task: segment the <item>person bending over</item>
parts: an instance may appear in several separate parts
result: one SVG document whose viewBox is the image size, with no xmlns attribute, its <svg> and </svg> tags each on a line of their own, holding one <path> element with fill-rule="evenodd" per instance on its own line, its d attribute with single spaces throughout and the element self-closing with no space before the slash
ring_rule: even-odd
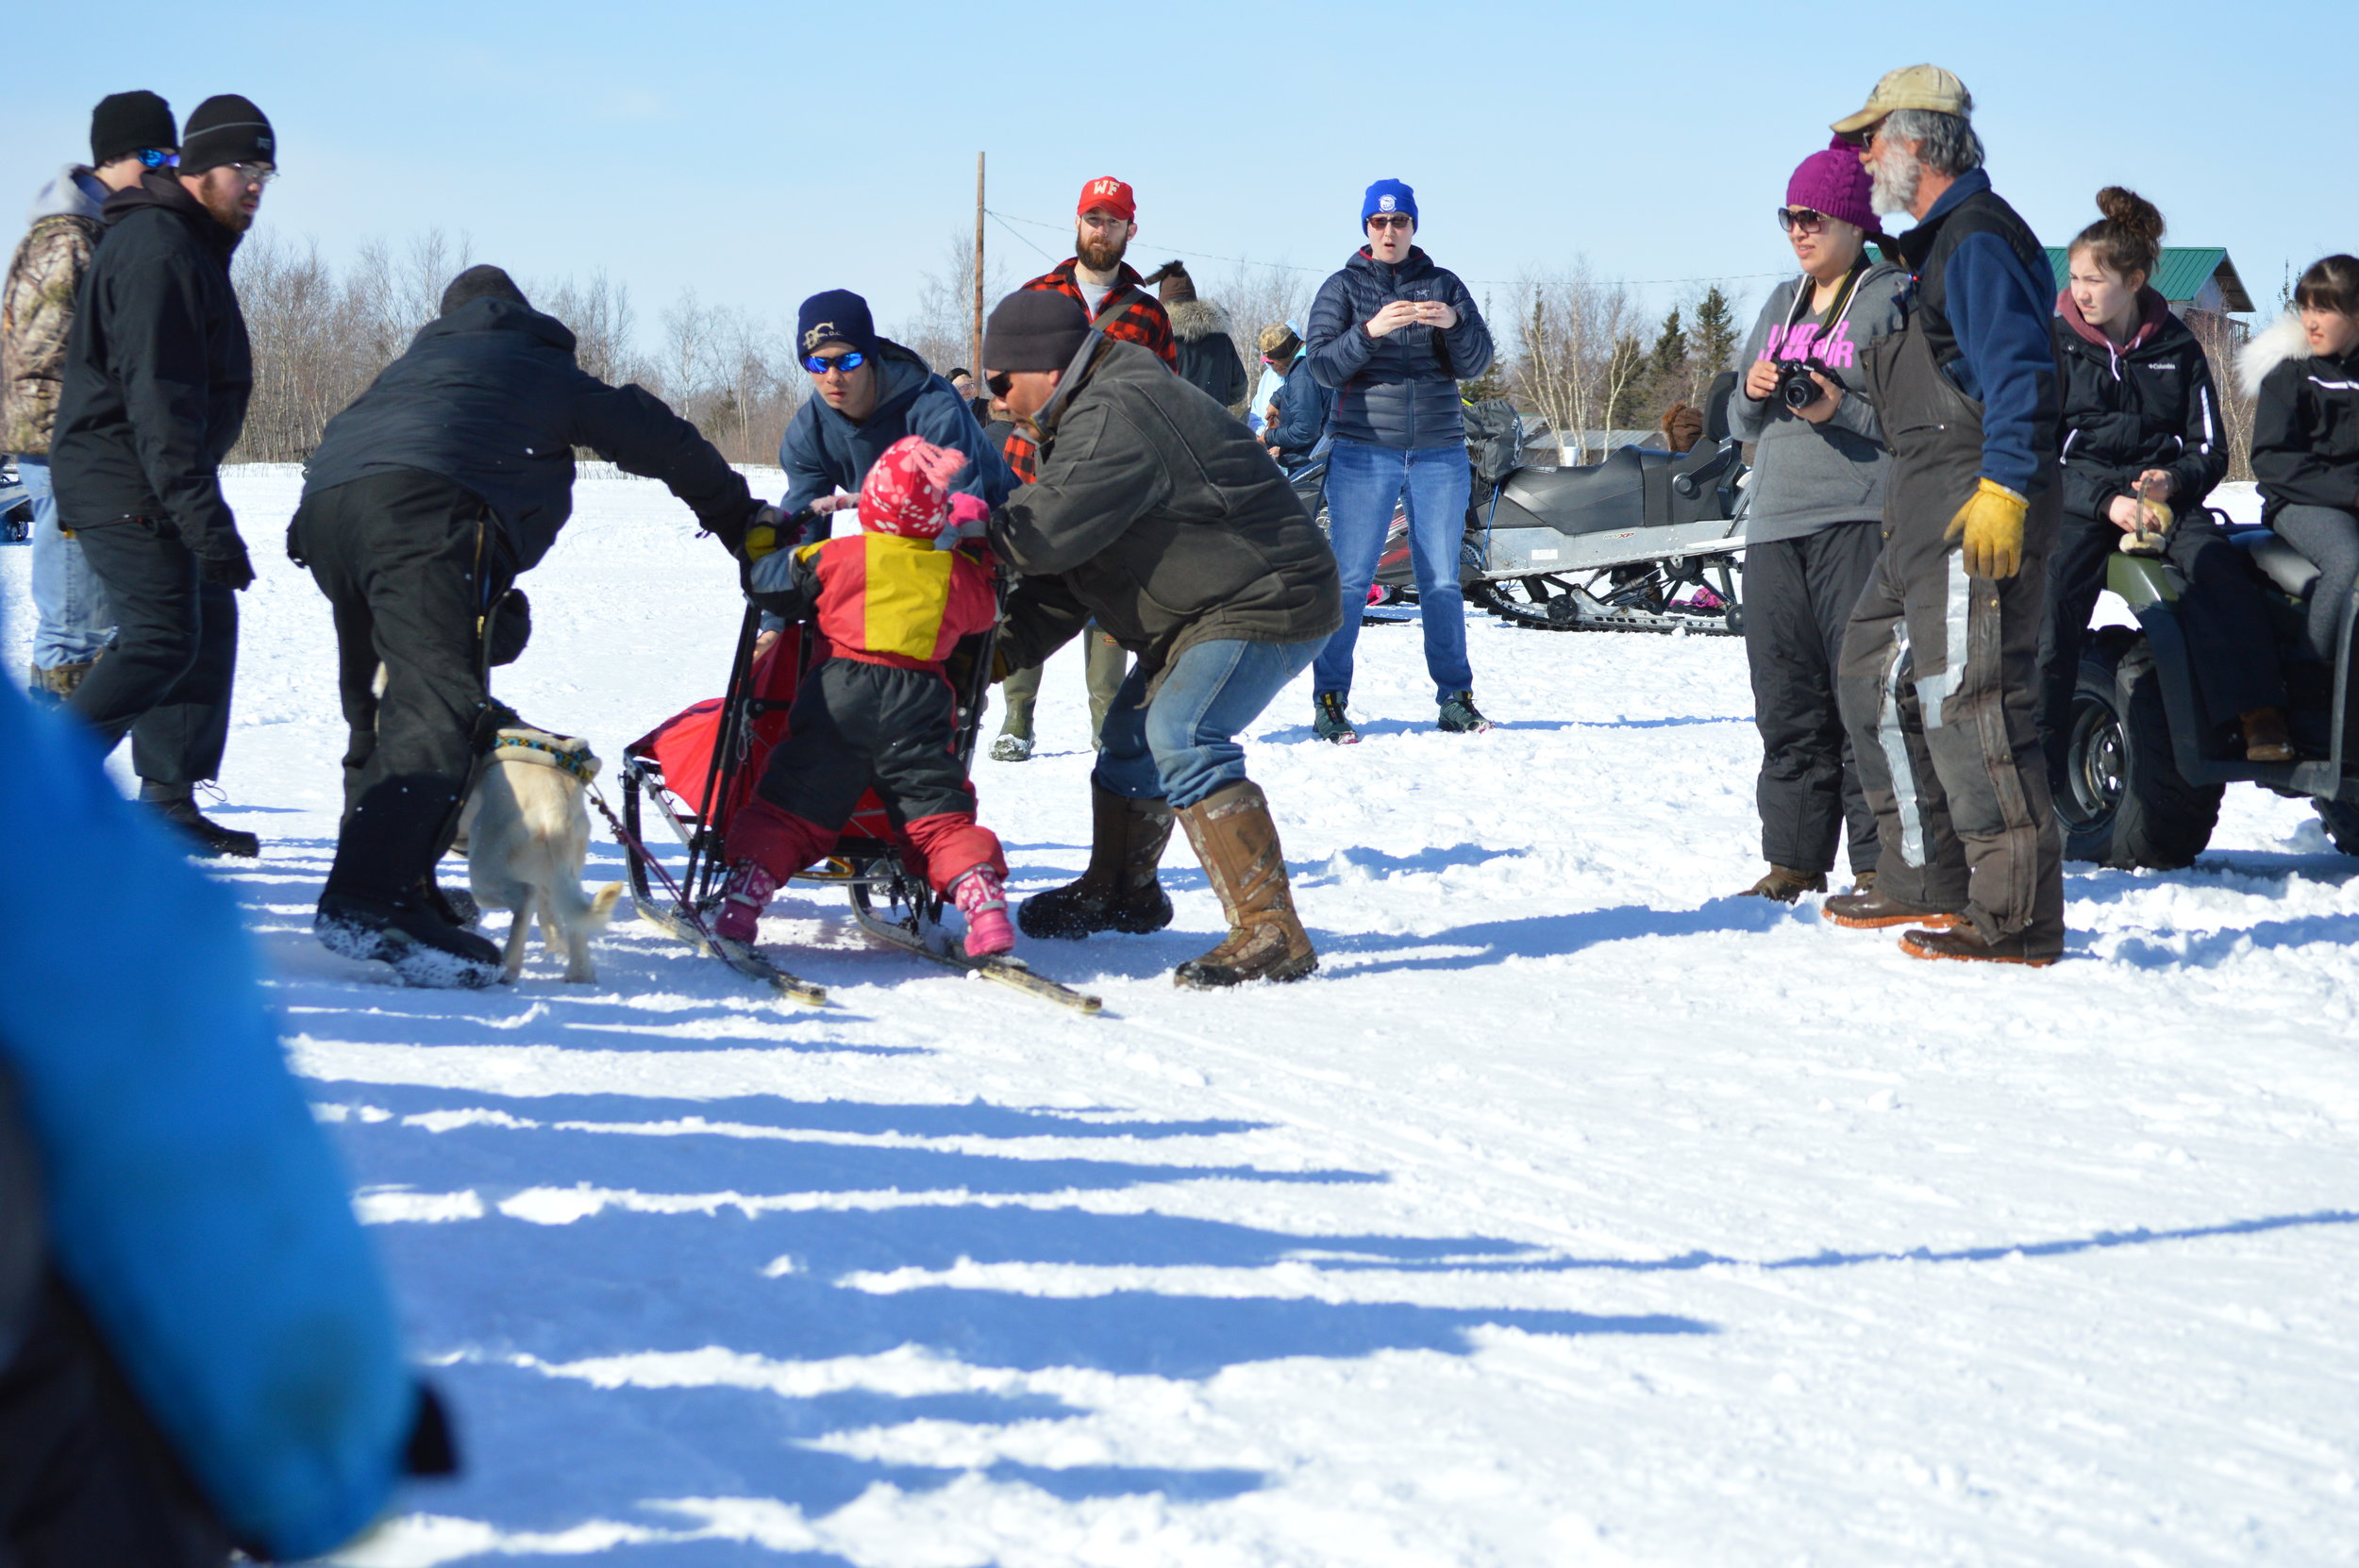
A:
<svg viewBox="0 0 2359 1568">
<path fill-rule="evenodd" d="M 590 448 L 630 473 L 661 480 L 733 552 L 751 529 L 776 533 L 776 516 L 694 427 L 636 384 L 614 389 L 578 367 L 573 332 L 531 306 L 505 271 L 486 264 L 464 271 L 445 289 L 439 314 L 358 399 L 329 422 L 308 465 L 304 496 L 287 535 L 290 557 L 310 569 L 335 613 L 340 692 L 349 732 L 340 840 L 313 926 L 323 944 L 344 956 L 390 962 L 410 984 L 486 986 L 506 974 L 499 948 L 454 923 L 433 888 L 433 866 L 452 843 L 473 768 L 510 716 L 491 699 L 486 679 L 494 613 L 516 577 L 542 560 L 571 513 L 575 448 Z"/>
<path fill-rule="evenodd" d="M 989 556 L 979 546 L 960 543 L 959 524 L 979 527 L 989 509 L 973 493 L 951 491 L 967 456 L 910 436 L 894 442 L 869 468 L 858 499 L 862 532 L 765 556 L 749 568 L 748 592 L 764 610 L 789 621 L 815 618 L 828 653 L 795 693 L 786 739 L 775 749 L 754 798 L 732 821 L 726 848 L 731 864 L 715 933 L 733 942 L 751 942 L 767 902 L 792 876 L 828 854 L 871 788 L 924 862 L 929 882 L 965 916 L 969 957 L 1003 954 L 1013 946 L 1003 889 L 1006 867 L 999 840 L 976 821 L 976 797 L 956 751 L 956 697 L 943 666 L 962 638 L 991 628 L 998 609 Z"/>
<path fill-rule="evenodd" d="M 1228 918 L 1229 936 L 1213 950 L 1177 969 L 1176 983 L 1202 987 L 1297 978 L 1315 969 L 1316 956 L 1294 909 L 1282 854 L 1264 793 L 1247 778 L 1238 735 L 1308 663 L 1341 620 L 1334 557 L 1252 433 L 1202 392 L 1168 372 L 1150 350 L 1093 330 L 1079 304 L 1053 292 L 1019 292 L 999 302 L 985 327 L 985 364 L 1006 382 L 1009 408 L 1040 432 L 1037 475 L 990 519 L 993 548 L 1025 576 L 1010 601 L 1001 668 L 1036 663 L 1092 620 L 1138 658 L 1108 711 L 1093 780 L 1093 840 L 1088 868 L 1079 881 L 1027 900 L 1018 917 L 1027 936 L 1072 939 L 1101 930 L 1155 931 L 1172 919 L 1156 870 L 1177 815 Z"/>
<path fill-rule="evenodd" d="M 2264 502 L 2263 520 L 2321 570 L 2308 608 L 2307 633 L 2311 654 L 2333 668 L 2342 656 L 2341 634 L 2359 571 L 2359 257 L 2337 255 L 2321 259 L 2303 272 L 2293 298 L 2298 312 L 2251 342 L 2239 368 L 2255 399 L 2250 461 Z"/>
<path fill-rule="evenodd" d="M 2208 359 L 2199 341 L 2149 283 L 2160 258 L 2161 213 L 2133 192 L 2108 186 L 2096 198 L 2103 216 L 2076 236 L 2068 248 L 2069 283 L 2058 293 L 2052 331 L 2060 373 L 2063 523 L 2049 572 L 2049 612 L 2043 642 L 2039 726 L 2054 788 L 2069 788 L 2065 767 L 2082 646 L 2112 558 L 2133 535 L 2161 533 L 2163 555 L 2187 580 L 2179 607 L 2207 710 L 2238 717 L 2249 760 L 2273 762 L 2293 759 L 2284 716 L 2286 694 L 2267 605 L 2241 552 L 2209 523 L 2201 504 L 2228 471 L 2228 450 Z"/>
</svg>

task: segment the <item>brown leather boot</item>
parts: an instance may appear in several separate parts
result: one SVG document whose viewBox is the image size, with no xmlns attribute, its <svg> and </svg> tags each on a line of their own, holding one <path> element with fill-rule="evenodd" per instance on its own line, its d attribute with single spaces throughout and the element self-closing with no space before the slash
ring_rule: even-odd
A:
<svg viewBox="0 0 2359 1568">
<path fill-rule="evenodd" d="M 1821 908 L 1822 918 L 1840 926 L 1856 928 L 1878 928 L 1904 925 L 1914 925 L 1942 929 L 1957 925 L 1959 913 L 1909 903 L 1877 890 L 1870 881 L 1858 892 L 1828 897 Z"/>
<path fill-rule="evenodd" d="M 1803 892 L 1824 892 L 1828 885 L 1825 873 L 1808 873 L 1772 863 L 1767 874 L 1738 896 L 1762 896 L 1782 903 L 1795 903 Z"/>
<path fill-rule="evenodd" d="M 2297 754 L 2290 741 L 2284 710 L 2272 706 L 2249 711 L 2239 716 L 2248 761 L 2271 763 L 2294 761 Z"/>
<path fill-rule="evenodd" d="M 1028 898 L 1017 910 L 1017 924 L 1026 936 L 1044 939 L 1079 940 L 1102 929 L 1141 935 L 1164 928 L 1172 919 L 1172 907 L 1156 872 L 1172 830 L 1173 814 L 1164 800 L 1134 799 L 1113 793 L 1093 780 L 1093 838 L 1089 866 L 1077 882 Z"/>
<path fill-rule="evenodd" d="M 2051 943 L 2034 941 L 2030 932 L 2015 933 L 1987 943 L 1970 925 L 1960 922 L 1946 929 L 1920 929 L 1908 932 L 1899 942 L 1903 952 L 1916 959 L 2007 963 L 2033 967 L 2050 966 L 2062 953 L 2046 951 Z M 2060 936 L 2051 945 L 2061 949 Z"/>
<path fill-rule="evenodd" d="M 1231 927 L 1226 939 L 1209 953 L 1180 966 L 1173 976 L 1178 985 L 1199 988 L 1227 987 L 1256 979 L 1292 980 L 1309 974 L 1316 968 L 1317 957 L 1295 912 L 1282 851 L 1263 791 L 1248 780 L 1225 787 L 1178 814 Z"/>
</svg>

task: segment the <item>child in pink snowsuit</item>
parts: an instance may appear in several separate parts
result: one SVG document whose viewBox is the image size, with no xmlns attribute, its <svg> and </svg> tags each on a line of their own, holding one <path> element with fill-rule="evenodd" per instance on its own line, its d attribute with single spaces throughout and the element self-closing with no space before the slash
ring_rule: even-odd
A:
<svg viewBox="0 0 2359 1568">
<path fill-rule="evenodd" d="M 779 884 L 829 853 L 862 795 L 873 788 L 924 865 L 928 878 L 967 919 L 966 950 L 972 958 L 1006 953 L 1014 945 L 1004 896 L 1005 861 L 998 839 L 976 821 L 975 794 L 955 752 L 955 698 L 943 664 L 961 639 L 994 626 L 998 606 L 986 548 L 961 541 L 988 510 L 978 497 L 946 490 L 966 456 L 911 436 L 894 442 L 868 471 L 859 498 L 862 533 L 767 555 L 751 566 L 747 592 L 758 605 L 791 621 L 811 617 L 825 641 L 825 655 L 795 693 L 786 739 L 774 751 L 755 796 L 732 820 L 725 849 L 732 863 L 715 929 L 725 939 L 751 941 L 761 910 Z"/>
</svg>

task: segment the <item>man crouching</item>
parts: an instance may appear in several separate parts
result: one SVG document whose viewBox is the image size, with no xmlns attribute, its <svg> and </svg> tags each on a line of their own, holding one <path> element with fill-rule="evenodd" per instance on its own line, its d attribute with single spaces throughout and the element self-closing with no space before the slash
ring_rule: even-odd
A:
<svg viewBox="0 0 2359 1568">
<path fill-rule="evenodd" d="M 1019 291 L 993 310 L 982 345 L 995 393 L 1037 431 L 1036 477 L 991 517 L 992 547 L 1022 575 L 1001 632 L 999 669 L 1034 666 L 1091 620 L 1139 659 L 1106 714 L 1093 782 L 1093 841 L 1089 865 L 1079 881 L 1025 901 L 1017 921 L 1029 936 L 1077 939 L 1101 930 L 1149 932 L 1168 925 L 1173 910 L 1155 875 L 1176 813 L 1221 901 L 1230 930 L 1220 945 L 1175 971 L 1177 983 L 1203 988 L 1300 977 L 1316 968 L 1316 955 L 1295 912 L 1280 842 L 1263 792 L 1246 777 L 1238 735 L 1310 662 L 1341 622 L 1334 556 L 1250 431 L 1204 393 L 1172 375 L 1151 351 L 1093 331 L 1079 304 L 1059 293 Z"/>
</svg>

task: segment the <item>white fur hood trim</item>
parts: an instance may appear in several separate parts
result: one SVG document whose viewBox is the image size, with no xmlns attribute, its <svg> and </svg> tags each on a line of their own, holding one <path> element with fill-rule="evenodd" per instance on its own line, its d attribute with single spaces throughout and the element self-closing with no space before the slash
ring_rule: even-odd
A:
<svg viewBox="0 0 2359 1568">
<path fill-rule="evenodd" d="M 1200 299 L 1193 301 L 1175 302 L 1165 307 L 1175 337 L 1183 342 L 1196 342 L 1215 332 L 1229 332 L 1230 325 L 1225 309 L 1215 303 Z"/>
<path fill-rule="evenodd" d="M 2246 396 L 2257 396 L 2262 383 L 2270 372 L 2291 359 L 2309 358 L 2310 351 L 2299 313 L 2288 310 L 2267 328 L 2254 337 L 2240 349 L 2237 359 L 2238 382 Z"/>
</svg>

